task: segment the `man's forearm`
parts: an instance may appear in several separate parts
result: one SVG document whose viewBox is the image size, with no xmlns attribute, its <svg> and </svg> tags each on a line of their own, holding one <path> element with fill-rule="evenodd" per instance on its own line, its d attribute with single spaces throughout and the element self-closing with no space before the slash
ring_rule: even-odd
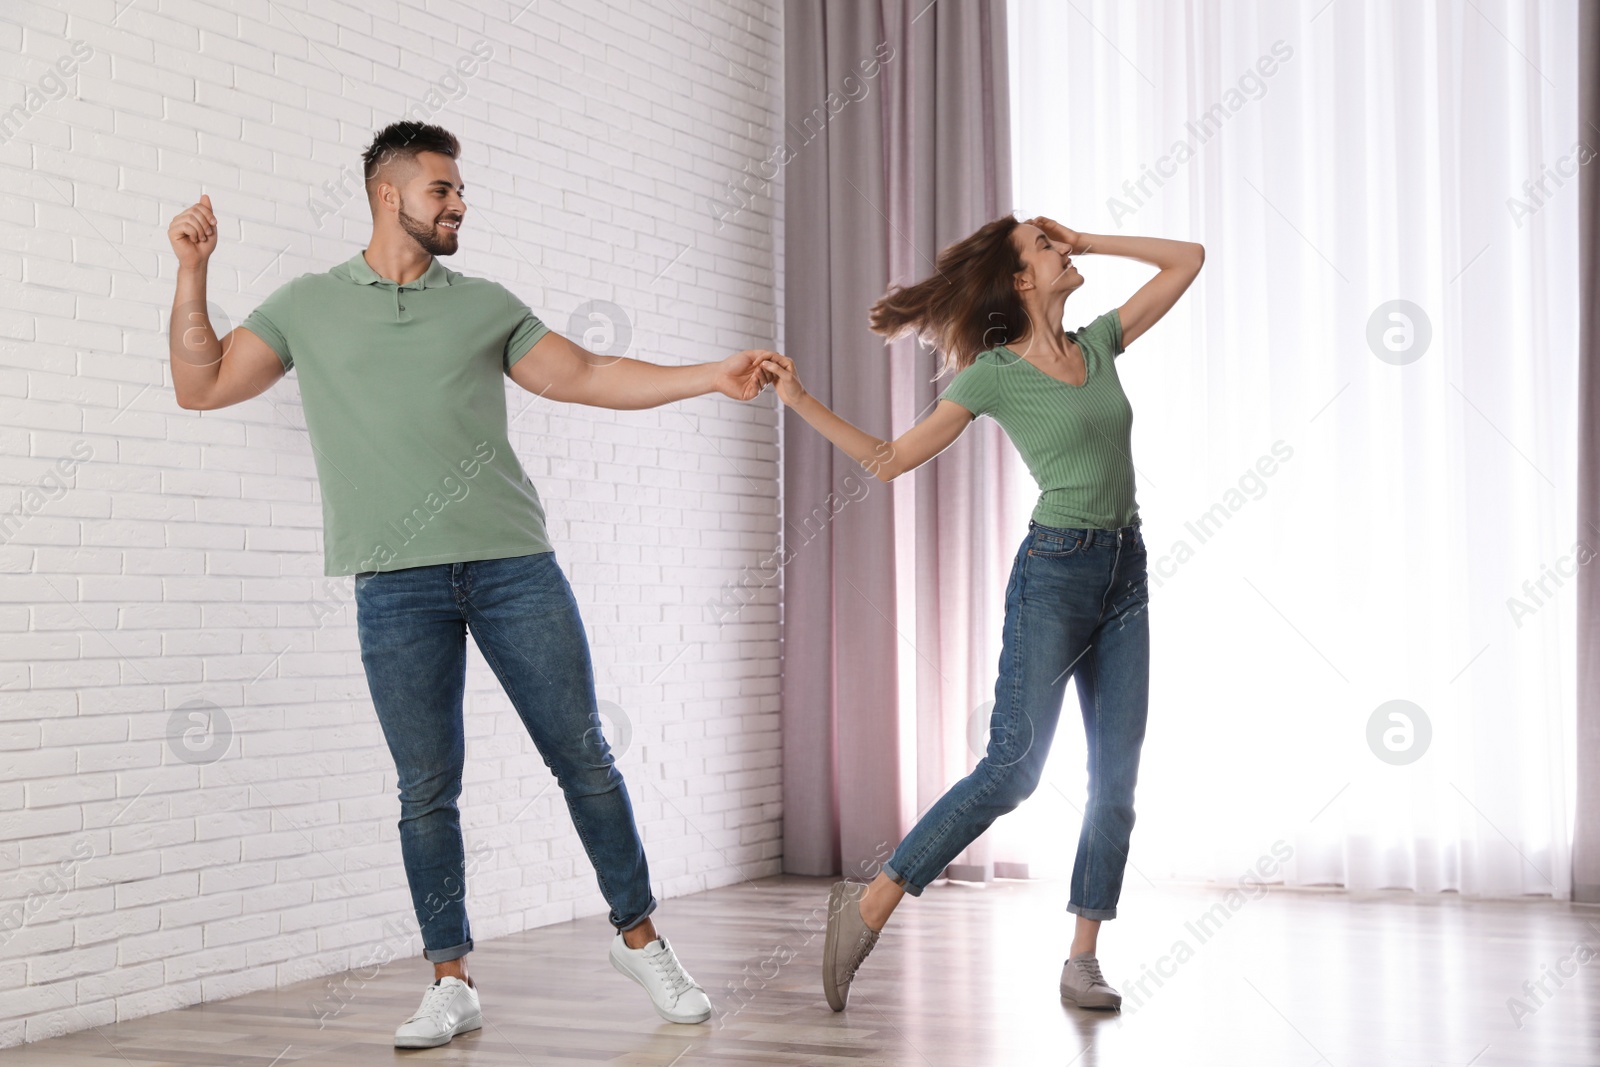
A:
<svg viewBox="0 0 1600 1067">
<path fill-rule="evenodd" d="M 618 357 L 594 364 L 590 367 L 584 404 L 620 410 L 634 410 L 653 407 L 705 394 L 714 391 L 718 364 L 712 363 L 666 366 L 633 359 Z"/>
<path fill-rule="evenodd" d="M 179 268 L 170 322 L 169 354 L 174 390 L 181 404 L 198 403 L 218 379 L 223 353 L 221 340 L 216 336 L 208 315 L 206 267 Z"/>
</svg>

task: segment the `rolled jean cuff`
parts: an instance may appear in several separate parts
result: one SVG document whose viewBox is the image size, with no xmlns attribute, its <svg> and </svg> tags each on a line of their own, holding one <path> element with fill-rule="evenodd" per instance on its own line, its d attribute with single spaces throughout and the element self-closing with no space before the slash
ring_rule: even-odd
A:
<svg viewBox="0 0 1600 1067">
<path fill-rule="evenodd" d="M 1066 910 L 1088 920 L 1103 921 L 1115 919 L 1117 914 L 1114 906 L 1110 909 L 1092 909 L 1073 903 L 1068 903 Z"/>
<path fill-rule="evenodd" d="M 907 894 L 917 898 L 921 895 L 924 887 L 914 885 L 908 881 L 906 877 L 898 872 L 886 862 L 879 870 Z"/>
<path fill-rule="evenodd" d="M 643 923 L 656 909 L 658 903 L 653 897 L 648 906 L 635 918 L 624 925 L 620 924 L 613 924 L 619 932 L 624 932 L 632 929 Z"/>
<path fill-rule="evenodd" d="M 425 949 L 424 956 L 427 961 L 435 963 L 447 962 L 463 957 L 472 951 L 474 947 L 473 941 L 469 938 L 465 943 L 449 948 L 435 950 L 431 949 Z"/>
</svg>

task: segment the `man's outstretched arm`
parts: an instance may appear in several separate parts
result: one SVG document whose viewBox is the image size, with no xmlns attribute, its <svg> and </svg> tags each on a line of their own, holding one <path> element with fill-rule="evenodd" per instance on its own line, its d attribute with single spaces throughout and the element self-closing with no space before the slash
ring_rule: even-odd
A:
<svg viewBox="0 0 1600 1067">
<path fill-rule="evenodd" d="M 217 224 L 207 194 L 200 201 L 174 217 L 169 227 L 169 239 L 179 263 L 169 334 L 169 355 L 175 394 L 180 408 L 203 410 L 232 405 L 260 394 L 285 374 L 285 366 L 271 347 L 250 331 L 239 328 L 220 340 L 215 334 L 207 309 L 207 271 L 209 259 L 217 244 Z"/>
<path fill-rule="evenodd" d="M 752 400 L 763 388 L 762 360 L 771 354 L 762 350 L 744 350 L 717 362 L 676 366 L 667 366 L 621 357 L 601 357 L 553 332 L 545 335 L 510 366 L 509 375 L 521 388 L 553 400 L 621 410 L 643 409 L 717 391 L 736 400 Z"/>
</svg>

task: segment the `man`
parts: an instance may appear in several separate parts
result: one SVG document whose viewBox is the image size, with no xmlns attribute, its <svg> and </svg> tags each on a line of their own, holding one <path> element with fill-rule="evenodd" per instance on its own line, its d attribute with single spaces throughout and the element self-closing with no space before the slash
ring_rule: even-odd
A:
<svg viewBox="0 0 1600 1067">
<path fill-rule="evenodd" d="M 368 249 L 324 273 L 302 275 L 280 288 L 226 338 L 217 338 L 206 313 L 206 268 L 217 243 L 217 222 L 208 195 L 172 219 L 168 235 L 179 264 L 169 348 L 177 402 L 186 409 L 210 410 L 255 397 L 296 366 L 323 498 L 326 574 L 354 574 L 359 640 L 374 705 L 397 768 L 402 854 L 433 981 L 417 1013 L 396 1030 L 396 1047 L 434 1047 L 482 1025 L 478 994 L 465 966 L 472 944 L 465 907 L 465 860 L 457 806 L 464 760 L 463 701 L 466 632 L 470 631 L 560 785 L 618 932 L 610 947 L 610 963 L 647 990 L 659 1015 L 675 1023 L 706 1021 L 711 1004 L 650 921 L 656 904 L 627 792 L 599 726 L 588 645 L 572 592 L 550 549 L 540 499 L 509 446 L 503 374 L 525 389 L 554 400 L 618 409 L 646 408 L 715 391 L 745 401 L 761 391 L 760 352 L 740 352 L 718 363 L 668 367 L 622 358 L 602 359 L 552 332 L 504 286 L 448 270 L 437 258 L 455 253 L 466 213 L 456 137 L 436 126 L 404 121 L 381 130 L 363 156 L 374 231 Z"/>
</svg>

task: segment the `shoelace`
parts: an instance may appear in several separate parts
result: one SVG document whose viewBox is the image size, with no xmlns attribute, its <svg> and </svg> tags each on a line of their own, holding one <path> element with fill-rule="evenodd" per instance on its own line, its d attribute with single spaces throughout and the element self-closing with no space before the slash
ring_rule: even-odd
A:
<svg viewBox="0 0 1600 1067">
<path fill-rule="evenodd" d="M 1104 978 L 1098 963 L 1097 959 L 1080 959 L 1076 962 L 1078 966 L 1088 980 L 1089 986 L 1102 985 L 1108 985 Z"/>
<path fill-rule="evenodd" d="M 448 1002 L 456 995 L 453 987 L 446 987 L 441 984 L 431 985 L 418 1010 L 408 1022 L 431 1018 L 443 1018 L 447 1013 Z"/>
<path fill-rule="evenodd" d="M 875 944 L 880 931 L 873 931 L 870 927 L 866 927 L 859 937 L 850 961 L 846 978 L 846 983 L 851 983 L 865 958 Z"/>
<path fill-rule="evenodd" d="M 649 957 L 650 961 L 676 998 L 696 986 L 670 948 Z"/>
</svg>

